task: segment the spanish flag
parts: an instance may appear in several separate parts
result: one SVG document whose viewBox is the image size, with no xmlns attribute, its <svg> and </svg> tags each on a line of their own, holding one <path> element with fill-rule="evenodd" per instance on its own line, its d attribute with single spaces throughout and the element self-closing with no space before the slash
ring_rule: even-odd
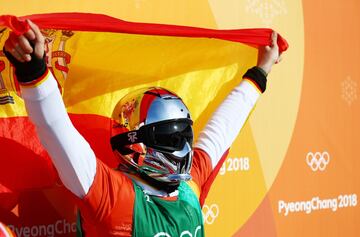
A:
<svg viewBox="0 0 360 237">
<path fill-rule="evenodd" d="M 30 19 L 40 27 L 46 39 L 46 63 L 56 78 L 69 114 L 75 126 L 91 145 L 96 155 L 111 167 L 118 165 L 112 154 L 109 142 L 110 116 L 115 105 L 122 96 L 135 89 L 148 86 L 161 86 L 177 93 L 189 107 L 195 124 L 195 134 L 204 125 L 211 113 L 231 89 L 238 84 L 246 70 L 256 64 L 258 46 L 270 44 L 272 29 L 217 30 L 161 24 L 133 23 L 102 15 L 79 13 L 57 13 L 25 16 L 17 18 L 13 16 L 0 16 L 0 49 L 2 49 L 10 31 L 21 34 L 27 31 L 28 27 L 23 19 Z M 14 69 L 9 63 L 1 50 L 0 55 L 0 201 L 0 205 L 11 205 L 5 201 L 4 195 L 29 189 L 51 187 L 58 182 L 57 174 L 51 163 L 47 153 L 40 144 L 33 126 L 28 119 L 14 73 Z M 285 51 L 289 45 L 280 35 L 278 41 L 280 51 Z"/>
</svg>

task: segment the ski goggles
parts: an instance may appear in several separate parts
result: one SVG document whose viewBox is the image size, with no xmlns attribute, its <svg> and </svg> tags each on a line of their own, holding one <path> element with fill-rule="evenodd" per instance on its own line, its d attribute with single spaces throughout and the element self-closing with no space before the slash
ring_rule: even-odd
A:
<svg viewBox="0 0 360 237">
<path fill-rule="evenodd" d="M 122 150 L 125 145 L 129 145 L 137 143 L 143 143 L 147 146 L 152 148 L 161 150 L 169 152 L 182 151 L 187 141 L 191 147 L 193 140 L 192 120 L 188 119 L 174 119 L 150 124 L 140 127 L 140 129 L 127 132 L 120 134 L 115 136 L 110 139 L 111 145 L 113 150 Z"/>
</svg>

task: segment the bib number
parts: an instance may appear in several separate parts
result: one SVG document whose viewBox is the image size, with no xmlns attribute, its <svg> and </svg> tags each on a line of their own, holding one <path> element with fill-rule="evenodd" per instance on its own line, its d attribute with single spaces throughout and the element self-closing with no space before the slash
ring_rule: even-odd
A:
<svg viewBox="0 0 360 237">
<path fill-rule="evenodd" d="M 201 226 L 197 226 L 194 232 L 194 233 L 193 235 L 190 231 L 186 230 L 181 232 L 180 237 L 197 237 L 198 232 L 201 230 Z M 156 237 L 172 237 L 171 235 L 165 232 L 160 232 L 153 236 Z"/>
</svg>

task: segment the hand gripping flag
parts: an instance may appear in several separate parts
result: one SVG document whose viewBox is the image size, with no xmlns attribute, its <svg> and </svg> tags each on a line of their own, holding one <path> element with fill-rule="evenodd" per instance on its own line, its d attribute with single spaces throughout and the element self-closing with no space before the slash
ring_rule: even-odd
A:
<svg viewBox="0 0 360 237">
<path fill-rule="evenodd" d="M 217 30 L 159 24 L 133 23 L 98 14 L 59 13 L 53 14 L 32 15 L 18 18 L 6 15 L 0 17 L 0 170 L 0 196 L 2 208 L 12 205 L 5 195 L 26 189 L 50 187 L 57 182 L 57 175 L 46 152 L 39 142 L 33 126 L 28 119 L 14 74 L 14 70 L 1 50 L 11 30 L 20 36 L 30 28 L 23 19 L 30 19 L 40 27 L 46 39 L 46 63 L 56 78 L 69 114 L 75 126 L 91 145 L 97 156 L 113 168 L 118 164 L 112 154 L 109 142 L 109 118 L 116 103 L 123 95 L 139 87 L 152 86 L 161 86 L 173 91 L 180 95 L 189 108 L 195 121 L 195 132 L 201 129 L 211 113 L 234 85 L 238 84 L 246 70 L 256 64 L 258 47 L 262 45 L 270 45 L 272 29 Z M 278 44 L 281 52 L 287 49 L 287 42 L 279 35 Z"/>
</svg>

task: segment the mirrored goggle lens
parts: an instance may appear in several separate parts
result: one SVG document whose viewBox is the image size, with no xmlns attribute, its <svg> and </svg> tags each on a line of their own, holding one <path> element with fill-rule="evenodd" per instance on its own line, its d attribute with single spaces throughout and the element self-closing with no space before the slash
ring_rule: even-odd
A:
<svg viewBox="0 0 360 237">
<path fill-rule="evenodd" d="M 154 125 L 149 127 L 149 133 L 151 138 L 149 141 L 154 148 L 161 148 L 174 151 L 182 150 L 187 141 L 192 146 L 193 137 L 193 133 L 191 123 L 190 121 L 174 121 L 176 122 L 171 122 L 159 124 Z"/>
</svg>

